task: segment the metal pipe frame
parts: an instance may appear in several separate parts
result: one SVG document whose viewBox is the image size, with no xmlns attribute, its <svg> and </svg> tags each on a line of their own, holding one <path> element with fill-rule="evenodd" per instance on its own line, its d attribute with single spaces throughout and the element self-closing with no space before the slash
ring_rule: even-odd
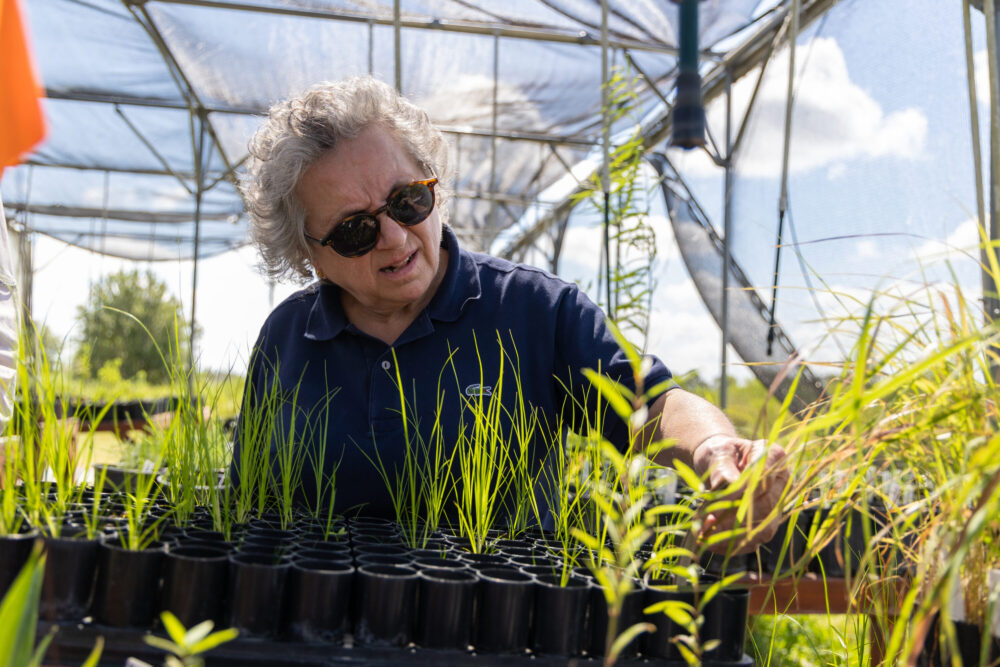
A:
<svg viewBox="0 0 1000 667">
<path fill-rule="evenodd" d="M 430 18 L 426 19 L 400 18 L 399 23 L 402 28 L 485 35 L 545 42 L 592 46 L 600 46 L 600 38 L 583 31 L 570 32 L 551 29 L 517 27 L 479 22 Z M 379 18 L 368 15 L 328 10 L 310 10 L 286 6 L 263 6 L 237 2 L 224 2 L 217 0 L 154 0 L 160 3 L 288 16 L 349 22 L 368 23 L 384 26 L 394 26 L 395 18 Z M 628 49 L 678 56 L 678 49 L 671 46 L 621 38 L 609 40 L 609 46 L 614 49 Z M 711 50 L 702 50 L 702 56 L 711 59 L 721 59 L 721 54 Z M 133 3 L 139 0 L 126 0 Z"/>
<path fill-rule="evenodd" d="M 24 202 L 4 202 L 4 208 L 10 210 L 54 217 L 78 218 L 82 217 L 101 218 L 125 222 L 171 224 L 181 224 L 193 222 L 192 213 L 155 213 L 144 211 L 120 209 L 107 210 L 102 208 L 88 207 L 78 207 L 55 205 L 32 204 Z M 242 211 L 225 213 L 202 214 L 202 220 L 217 222 L 225 222 L 242 215 Z"/>
<path fill-rule="evenodd" d="M 540 132 L 521 131 L 517 132 L 499 130 L 495 132 L 476 128 L 439 125 L 438 129 L 447 134 L 503 139 L 513 141 L 525 141 L 576 146 L 588 148 L 598 145 L 600 139 L 583 136 L 563 135 L 551 135 Z M 118 94 L 98 94 L 81 91 L 68 91 L 48 88 L 45 92 L 48 99 L 128 106 L 138 106 L 163 109 L 188 111 L 190 107 L 182 101 L 177 101 L 152 98 L 141 98 Z M 212 105 L 200 105 L 208 113 L 260 116 L 267 114 L 267 108 L 231 107 Z"/>
<path fill-rule="evenodd" d="M 724 94 L 727 71 L 731 73 L 732 81 L 737 80 L 762 62 L 772 52 L 775 33 L 781 30 L 787 19 L 791 6 L 790 1 L 786 6 L 775 12 L 771 20 L 761 26 L 742 46 L 727 54 L 703 77 L 702 94 L 706 104 Z M 584 188 L 577 188 L 561 201 L 555 204 L 549 212 L 499 252 L 500 256 L 507 258 L 515 256 L 526 247 L 531 245 L 541 232 L 559 220 L 575 206 L 576 197 Z M 669 137 L 672 126 L 672 108 L 665 108 L 659 117 L 650 122 L 643 131 L 644 150 L 648 154 Z M 814 21 L 836 4 L 839 0 L 806 0 L 802 6 L 800 20 L 800 31 L 804 31 Z"/>
</svg>

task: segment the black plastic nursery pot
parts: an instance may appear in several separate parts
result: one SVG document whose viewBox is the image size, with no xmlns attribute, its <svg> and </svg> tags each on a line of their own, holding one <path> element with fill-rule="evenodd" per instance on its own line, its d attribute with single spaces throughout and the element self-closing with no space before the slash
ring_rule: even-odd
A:
<svg viewBox="0 0 1000 667">
<path fill-rule="evenodd" d="M 137 480 L 143 477 L 145 482 L 150 478 L 156 478 L 157 473 L 153 472 L 147 472 L 137 469 L 128 468 L 112 464 L 93 464 L 95 479 L 101 475 L 102 470 L 104 470 L 106 490 L 118 491 L 123 493 L 134 492 Z"/>
<path fill-rule="evenodd" d="M 653 580 L 644 590 L 644 620 L 652 624 L 655 628 L 654 632 L 644 633 L 641 637 L 642 652 L 646 657 L 673 660 L 681 660 L 683 657 L 672 639 L 678 635 L 687 634 L 686 630 L 675 623 L 662 611 L 645 611 L 650 607 L 658 603 L 669 601 L 677 601 L 693 606 L 695 600 L 693 592 L 668 588 L 666 582 Z"/>
<path fill-rule="evenodd" d="M 412 568 L 396 565 L 379 565 L 363 564 L 358 570 L 358 606 L 354 637 L 362 645 L 385 646 L 403 646 L 410 642 L 412 635 L 413 612 L 415 608 L 418 578 L 416 573 Z"/>
<path fill-rule="evenodd" d="M 871 531 L 870 521 L 858 508 L 851 508 L 841 520 L 837 536 L 821 549 L 816 560 L 810 564 L 810 569 L 824 576 L 834 578 L 844 577 L 848 568 L 853 576 L 858 572 L 862 558 L 866 550 L 865 529 L 867 522 Z M 822 509 L 817 512 L 816 521 L 822 523 L 829 509 Z"/>
<path fill-rule="evenodd" d="M 227 551 L 222 547 L 182 544 L 182 546 L 167 549 L 163 565 L 163 583 L 161 609 L 171 611 L 187 628 L 209 619 L 219 626 L 224 617 L 229 561 Z"/>
<path fill-rule="evenodd" d="M 417 631 L 417 644 L 429 648 L 454 649 L 465 650 L 471 643 L 474 605 L 478 584 L 478 576 L 467 570 L 420 570 L 418 591 L 419 609 Z"/>
<path fill-rule="evenodd" d="M 116 627 L 150 627 L 157 609 L 158 586 L 164 552 L 161 546 L 135 551 L 126 549 L 117 544 L 117 537 L 103 539 L 98 548 L 98 571 L 94 602 L 94 614 L 97 622 Z"/>
<path fill-rule="evenodd" d="M 287 612 L 285 621 L 286 633 L 291 639 L 309 642 L 339 642 L 349 625 L 349 613 L 355 568 L 348 563 L 319 560 L 295 560 L 289 575 Z"/>
<path fill-rule="evenodd" d="M 39 535 L 37 531 L 31 530 L 0 536 L 0 599 L 4 596 L 29 558 L 36 539 Z"/>
<path fill-rule="evenodd" d="M 85 529 L 71 526 L 63 526 L 58 537 L 48 537 L 44 539 L 46 562 L 39 604 L 40 617 L 47 620 L 81 620 L 87 615 L 94 590 L 100 544 L 98 538 L 87 538 Z"/>
<path fill-rule="evenodd" d="M 590 655 L 601 656 L 605 654 L 609 616 L 607 602 L 602 588 L 595 585 L 591 591 L 591 620 L 589 633 L 590 641 L 587 650 Z M 644 621 L 643 612 L 645 597 L 645 592 L 638 584 L 624 598 L 617 626 L 616 636 L 637 623 Z M 639 645 L 638 637 L 626 647 L 620 655 L 624 658 L 634 657 L 638 653 Z"/>
<path fill-rule="evenodd" d="M 703 610 L 704 620 L 700 639 L 704 643 L 714 640 L 719 640 L 718 646 L 705 653 L 705 660 L 723 662 L 736 662 L 743 658 L 749 606 L 749 589 L 724 589 L 710 600 Z"/>
<path fill-rule="evenodd" d="M 939 620 L 936 616 L 924 642 L 924 648 L 916 663 L 917 667 L 949 667 L 952 663 L 951 658 L 957 648 L 957 656 L 963 666 L 972 666 L 981 664 L 980 658 L 984 640 L 990 643 L 986 648 L 985 664 L 996 664 L 1000 657 L 1000 639 L 990 636 L 987 628 L 986 632 L 977 625 L 959 621 L 954 622 L 955 646 L 951 645 L 946 637 L 942 636 Z"/>
<path fill-rule="evenodd" d="M 247 553 L 237 553 L 229 555 L 229 625 L 236 628 L 243 634 L 260 637 L 273 638 L 279 635 L 282 605 L 286 582 L 291 565 L 290 559 L 269 554 Z"/>
<path fill-rule="evenodd" d="M 478 620 L 474 644 L 478 651 L 493 653 L 523 653 L 528 646 L 535 592 L 534 580 L 531 576 L 514 569 L 497 568 L 480 570 L 479 574 L 480 588 L 479 593 Z"/>
<path fill-rule="evenodd" d="M 758 548 L 761 565 L 764 572 L 778 574 L 784 574 L 790 572 L 797 566 L 802 569 L 808 568 L 808 564 L 799 563 L 807 551 L 807 537 L 816 511 L 811 508 L 800 510 L 797 516 L 790 517 L 781 524 L 772 539 Z M 783 554 L 782 548 L 787 538 L 788 544 Z M 792 534 L 788 537 L 789 530 Z"/>
<path fill-rule="evenodd" d="M 583 579 L 570 577 L 563 586 L 560 577 L 552 575 L 536 576 L 536 589 L 532 645 L 534 651 L 541 654 L 551 654 L 569 656 L 577 655 L 584 650 L 585 626 L 590 598 L 591 583 Z"/>
</svg>

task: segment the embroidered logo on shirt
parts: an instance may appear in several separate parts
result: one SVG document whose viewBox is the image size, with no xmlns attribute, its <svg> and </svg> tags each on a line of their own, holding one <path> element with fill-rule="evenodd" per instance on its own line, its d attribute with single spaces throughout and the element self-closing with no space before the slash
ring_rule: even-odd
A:
<svg viewBox="0 0 1000 667">
<path fill-rule="evenodd" d="M 478 395 L 480 392 L 485 396 L 492 396 L 492 387 L 478 384 L 468 385 L 465 389 L 465 394 L 470 397 Z"/>
</svg>

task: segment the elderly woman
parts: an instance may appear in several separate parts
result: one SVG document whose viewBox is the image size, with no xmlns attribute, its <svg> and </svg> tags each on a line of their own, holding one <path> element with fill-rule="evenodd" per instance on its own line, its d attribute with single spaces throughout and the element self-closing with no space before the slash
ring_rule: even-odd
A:
<svg viewBox="0 0 1000 667">
<path fill-rule="evenodd" d="M 247 383 L 255 396 L 281 395 L 299 416 L 296 434 L 313 462 L 322 451 L 327 474 L 336 466 L 336 506 L 342 509 L 361 507 L 364 514 L 391 515 L 389 496 L 372 460 L 379 458 L 390 472 L 401 461 L 407 438 L 431 442 L 435 426 L 452 447 L 463 424 L 462 398 L 489 396 L 497 388 L 508 411 L 522 401 L 550 428 L 579 425 L 583 409 L 597 409 L 582 369 L 596 369 L 631 386 L 633 377 L 627 361 L 606 326 L 604 313 L 576 286 L 541 270 L 463 249 L 447 222 L 447 146 L 424 112 L 370 77 L 319 85 L 274 107 L 251 144 L 252 160 L 244 187 L 254 240 L 272 277 L 318 278 L 273 309 L 256 344 Z M 669 452 L 721 487 L 735 480 L 748 463 L 763 456 L 776 465 L 784 455 L 780 448 L 740 438 L 724 415 L 711 404 L 674 386 L 649 405 L 649 430 L 677 442 Z M 772 478 L 755 501 L 759 517 L 772 508 L 786 481 L 780 466 L 772 465 Z M 628 424 L 608 418 L 604 435 L 621 447 L 628 442 Z M 649 388 L 672 377 L 663 363 L 654 359 L 645 381 Z M 716 528 L 724 528 L 733 518 L 720 516 Z"/>
</svg>

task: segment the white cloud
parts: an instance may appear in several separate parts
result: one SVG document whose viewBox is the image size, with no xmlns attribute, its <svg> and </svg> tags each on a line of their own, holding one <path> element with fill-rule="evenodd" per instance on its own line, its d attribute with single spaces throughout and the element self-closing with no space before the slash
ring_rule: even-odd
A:
<svg viewBox="0 0 1000 667">
<path fill-rule="evenodd" d="M 703 303 L 692 280 L 686 276 L 678 281 L 675 276 L 674 280 L 667 279 L 658 288 L 654 298 L 650 320 L 648 350 L 660 357 L 676 375 L 696 370 L 703 379 L 717 378 L 720 374 L 721 331 Z M 750 373 L 732 369 L 731 374 L 746 378 Z M 739 356 L 733 355 L 729 359 L 730 364 L 740 365 Z"/>
<path fill-rule="evenodd" d="M 847 172 L 847 167 L 843 162 L 838 162 L 831 165 L 827 171 L 827 179 L 831 181 L 841 179 Z"/>
<path fill-rule="evenodd" d="M 978 223 L 973 217 L 964 221 L 957 226 L 943 239 L 932 239 L 925 242 L 913 250 L 912 257 L 918 263 L 924 265 L 941 261 L 968 258 L 978 261 L 980 237 Z"/>
<path fill-rule="evenodd" d="M 865 239 L 857 242 L 855 251 L 858 258 L 872 259 L 878 257 L 880 253 L 876 244 L 872 239 Z"/>
<path fill-rule="evenodd" d="M 844 55 L 835 39 L 822 37 L 797 45 L 797 66 L 806 61 L 806 68 L 797 77 L 789 166 L 791 172 L 804 172 L 830 166 L 832 178 L 841 175 L 852 161 L 891 157 L 915 160 L 923 155 L 927 132 L 927 117 L 921 109 L 908 108 L 886 114 L 880 104 L 867 92 L 851 81 Z M 757 98 L 744 152 L 737 162 L 742 176 L 772 178 L 781 175 L 789 53 L 786 47 L 771 62 Z M 746 109 L 760 70 L 754 70 L 735 83 L 732 90 L 734 110 Z M 725 127 L 725 100 L 721 97 L 708 108 L 708 120 L 714 131 Z M 693 154 L 689 164 L 698 176 L 710 174 L 715 170 L 707 156 Z M 737 126 L 741 119 L 737 110 L 733 115 Z"/>
</svg>

